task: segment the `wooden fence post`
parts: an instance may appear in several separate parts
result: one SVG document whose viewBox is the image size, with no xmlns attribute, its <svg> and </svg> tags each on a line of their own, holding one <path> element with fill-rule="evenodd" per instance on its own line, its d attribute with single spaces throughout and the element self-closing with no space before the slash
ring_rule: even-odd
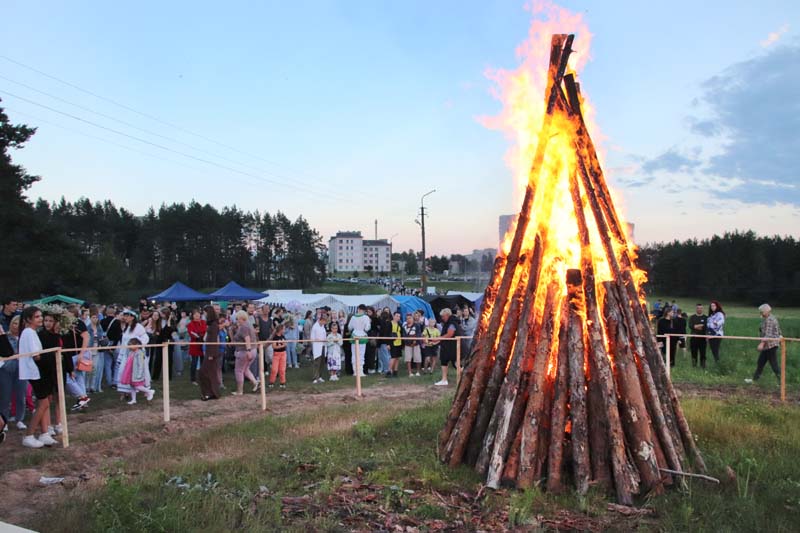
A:
<svg viewBox="0 0 800 533">
<path fill-rule="evenodd" d="M 456 381 L 456 386 L 458 386 L 460 382 L 461 376 L 461 337 L 455 337 L 456 339 Z"/>
<path fill-rule="evenodd" d="M 781 402 L 786 402 L 786 340 L 783 338 L 781 338 L 781 365 L 780 388 L 780 392 Z"/>
<path fill-rule="evenodd" d="M 360 345 L 358 337 L 353 337 L 354 344 L 353 345 L 355 348 L 354 366 L 356 382 L 356 397 L 362 397 L 361 376 L 362 371 L 360 361 Z"/>
<path fill-rule="evenodd" d="M 69 448 L 69 435 L 67 417 L 67 413 L 65 401 L 65 389 L 63 368 L 62 355 L 62 351 L 60 347 L 55 353 L 56 360 L 57 380 L 57 384 L 59 403 L 59 409 L 62 428 L 62 443 L 64 448 Z"/>
<path fill-rule="evenodd" d="M 170 392 L 169 369 L 169 342 L 167 342 L 162 345 L 162 372 L 163 394 L 163 418 L 165 423 L 170 422 L 171 417 L 170 408 Z"/>
<path fill-rule="evenodd" d="M 666 359 L 666 374 L 669 379 L 671 379 L 671 352 L 670 347 L 671 343 L 670 342 L 671 338 L 668 334 L 664 336 L 665 349 Z"/>
<path fill-rule="evenodd" d="M 258 346 L 259 370 L 259 376 L 260 390 L 262 411 L 267 411 L 266 394 L 266 385 L 265 371 L 264 348 L 264 344 L 260 343 Z"/>
</svg>

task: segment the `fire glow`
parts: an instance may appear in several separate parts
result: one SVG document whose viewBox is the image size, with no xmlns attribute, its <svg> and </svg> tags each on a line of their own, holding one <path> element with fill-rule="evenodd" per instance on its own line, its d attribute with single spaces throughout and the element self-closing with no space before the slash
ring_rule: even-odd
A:
<svg viewBox="0 0 800 533">
<path fill-rule="evenodd" d="M 507 235 L 486 292 L 472 351 L 439 443 L 440 458 L 452 466 L 465 461 L 485 476 L 488 487 L 497 488 L 501 482 L 525 489 L 546 478 L 548 490 L 561 491 L 563 473 L 571 477 L 579 493 L 585 493 L 590 483 L 614 490 L 620 503 L 631 505 L 634 495 L 658 492 L 677 481 L 664 470 L 676 472 L 705 468 L 673 389 L 642 306 L 639 286 L 645 275 L 635 267 L 635 251 L 608 188 L 584 113 L 584 103 L 574 70 L 573 35 L 555 34 L 548 41 L 543 105 L 534 104 L 533 95 L 525 86 L 535 77 L 523 71 L 507 76 L 509 100 L 501 117 L 518 132 L 521 143 L 511 154 L 527 160 L 527 178 L 516 227 Z M 541 38 L 531 33 L 530 47 L 541 46 Z"/>
</svg>

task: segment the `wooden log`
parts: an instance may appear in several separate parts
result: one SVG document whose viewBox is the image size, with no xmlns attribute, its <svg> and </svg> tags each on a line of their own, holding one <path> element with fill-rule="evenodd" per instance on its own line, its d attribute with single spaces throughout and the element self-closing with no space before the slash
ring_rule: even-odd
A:
<svg viewBox="0 0 800 533">
<path fill-rule="evenodd" d="M 605 346 L 596 296 L 593 261 L 588 229 L 576 176 L 570 172 L 569 177 L 569 187 L 575 212 L 581 246 L 581 267 L 584 276 L 583 280 L 584 298 L 586 307 L 587 333 L 593 381 L 600 386 L 601 397 L 608 426 L 608 437 L 611 465 L 618 502 L 624 505 L 632 504 L 632 495 L 638 492 L 638 486 L 629 474 L 626 467 L 624 434 L 617 404 L 617 393 Z"/>
<path fill-rule="evenodd" d="M 597 372 L 594 368 L 594 358 L 588 354 L 590 348 L 587 343 L 587 354 L 589 374 L 587 396 L 587 413 L 590 463 L 591 467 L 591 477 L 593 484 L 607 490 L 612 487 L 612 481 L 608 421 L 604 407 L 603 394 Z"/>
<path fill-rule="evenodd" d="M 467 365 L 457 386 L 456 394 L 447 417 L 444 428 L 440 431 L 437 449 L 440 460 L 446 460 L 443 453 L 452 431 L 462 411 L 470 391 L 477 365 L 472 363 L 472 358 L 464 364 Z M 495 259 L 491 281 L 486 287 L 479 317 L 479 323 L 473 341 L 473 347 L 471 354 L 475 351 L 474 347 L 481 343 L 487 333 L 488 317 L 495 301 L 498 287 L 493 280 L 498 280 L 506 265 L 506 260 L 504 256 L 498 255 Z"/>
<path fill-rule="evenodd" d="M 503 485 L 510 486 L 516 486 L 518 474 L 520 457 L 520 450 L 522 433 L 521 431 L 517 431 L 507 460 L 503 469 L 502 480 Z"/>
<path fill-rule="evenodd" d="M 569 293 L 564 299 L 562 306 L 561 317 L 559 329 L 559 344 L 557 366 L 552 408 L 550 417 L 551 425 L 551 433 L 548 454 L 547 477 L 547 489 L 551 492 L 558 493 L 563 490 L 562 477 L 562 464 L 564 453 L 567 413 L 567 408 L 569 397 L 569 390 L 568 386 L 569 374 Z"/>
<path fill-rule="evenodd" d="M 543 426 L 544 420 L 549 413 L 545 413 L 545 397 L 547 390 L 545 385 L 547 365 L 550 355 L 555 323 L 556 298 L 559 291 L 559 284 L 557 280 L 553 280 L 547 287 L 544 307 L 542 312 L 542 316 L 540 336 L 536 344 L 533 363 L 533 369 L 528 387 L 529 393 L 528 401 L 520 429 L 521 435 L 519 467 L 517 475 L 517 487 L 522 488 L 530 488 L 537 479 L 536 475 L 540 459 L 539 435 Z"/>
<path fill-rule="evenodd" d="M 619 391 L 620 409 L 624 423 L 623 427 L 634 463 L 641 479 L 643 490 L 661 492 L 661 476 L 655 452 L 655 437 L 651 429 L 652 425 L 642 391 L 637 366 L 630 348 L 628 336 L 623 321 L 616 285 L 611 281 L 602 283 L 604 294 L 604 315 L 609 348 L 614 360 L 614 373 Z"/>
<path fill-rule="evenodd" d="M 571 432 L 570 438 L 574 480 L 578 494 L 587 494 L 591 473 L 591 465 L 589 455 L 586 385 L 585 368 L 587 364 L 584 343 L 584 332 L 583 321 L 579 311 L 583 309 L 582 292 L 581 288 L 582 278 L 580 270 L 568 270 L 567 277 L 568 294 L 570 299 L 568 323 L 569 327 L 568 339 L 569 351 L 569 391 Z"/>
<path fill-rule="evenodd" d="M 505 460 L 521 420 L 525 404 L 520 401 L 520 392 L 526 390 L 525 385 L 527 381 L 526 372 L 533 365 L 525 360 L 533 353 L 535 333 L 539 328 L 535 327 L 536 316 L 533 303 L 539 278 L 538 265 L 528 278 L 524 298 L 526 304 L 522 309 L 516 337 L 520 341 L 515 343 L 510 364 L 499 394 L 494 406 L 494 411 L 483 440 L 476 464 L 476 469 L 479 473 L 487 475 L 487 486 L 497 488 L 500 482 Z M 541 264 L 542 246 L 540 236 L 537 234 L 531 265 Z"/>
<path fill-rule="evenodd" d="M 470 390 L 457 421 L 441 451 L 442 459 L 454 466 L 462 461 L 465 448 L 475 422 L 477 409 L 484 392 L 487 380 L 486 374 L 492 363 L 491 354 L 494 348 L 494 340 L 493 333 L 499 331 L 506 309 L 511 287 L 530 220 L 531 210 L 535 194 L 535 185 L 542 170 L 553 112 L 557 98 L 557 91 L 553 90 L 560 85 L 566 69 L 574 36 L 554 35 L 552 39 L 548 87 L 546 91 L 546 105 L 545 114 L 524 197 L 515 232 L 507 258 L 507 263 L 497 292 L 497 296 L 488 322 L 487 333 L 478 344 L 474 353 L 476 367 L 475 375 L 470 384 Z"/>
<path fill-rule="evenodd" d="M 542 253 L 541 240 L 537 238 L 534 252 L 527 253 L 527 260 L 523 263 L 521 275 L 516 286 L 497 346 L 493 364 L 470 436 L 465 463 L 475 465 L 482 450 L 491 450 L 496 427 L 492 427 L 487 433 L 487 428 L 495 412 L 495 405 L 500 393 L 500 389 L 506 378 L 506 371 L 516 339 L 529 283 L 529 279 L 533 278 L 532 283 L 538 283 L 538 268 Z M 536 255 L 538 259 L 533 266 L 531 259 Z M 477 470 L 482 473 L 483 467 L 479 466 Z M 531 268 L 535 268 L 535 272 L 531 272 Z M 488 437 L 489 441 L 485 441 L 484 437 Z M 520 337 L 522 344 L 524 339 Z"/>
</svg>

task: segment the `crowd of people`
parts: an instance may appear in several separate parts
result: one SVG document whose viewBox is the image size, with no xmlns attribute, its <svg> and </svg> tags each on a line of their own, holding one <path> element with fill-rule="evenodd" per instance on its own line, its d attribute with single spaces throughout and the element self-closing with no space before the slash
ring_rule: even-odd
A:
<svg viewBox="0 0 800 533">
<path fill-rule="evenodd" d="M 223 373 L 233 368 L 236 389 L 232 395 L 243 395 L 246 380 L 255 392 L 262 386 L 286 388 L 287 371 L 310 363 L 314 370 L 313 384 L 339 380 L 341 374 L 381 375 L 387 378 L 399 377 L 401 358 L 409 378 L 435 373 L 438 362 L 442 375 L 436 386 L 448 386 L 448 367 L 456 367 L 456 342 L 460 342 L 466 355 L 477 323 L 473 308 L 443 309 L 437 318 L 426 319 L 422 308 L 402 316 L 387 307 L 379 310 L 361 304 L 353 314 L 324 307 L 297 315 L 281 307 L 238 302 L 224 309 L 217 303 L 200 308 L 179 309 L 175 303 L 156 308 L 143 298 L 137 308 L 114 305 L 25 306 L 14 300 L 3 301 L 0 313 L 0 358 L 62 347 L 62 365 L 66 392 L 75 399 L 70 408 L 75 411 L 88 409 L 92 395 L 113 389 L 132 406 L 141 393 L 150 402 L 156 393 L 150 382 L 161 378 L 163 363 L 162 348 L 147 345 L 169 343 L 166 368 L 170 380 L 187 374 L 191 383 L 198 386 L 200 398 L 205 401 L 221 398 L 224 388 Z M 44 354 L 12 361 L 0 361 L 0 422 L 3 438 L 10 425 L 24 432 L 23 446 L 35 448 L 56 444 L 54 437 L 62 432 L 57 390 L 56 355 Z M 257 342 L 272 341 L 263 349 L 267 383 L 260 383 Z M 457 341 L 443 341 L 455 337 L 467 337 Z M 56 406 L 51 415 L 51 403 Z"/>
<path fill-rule="evenodd" d="M 678 307 L 674 299 L 671 303 L 658 300 L 653 304 L 651 317 L 656 321 L 656 332 L 658 343 L 663 355 L 666 356 L 667 342 L 669 342 L 670 366 L 675 366 L 678 349 L 686 349 L 686 339 L 683 335 L 688 335 L 692 366 L 706 369 L 706 360 L 707 348 L 711 351 L 715 363 L 719 364 L 726 317 L 722 304 L 715 299 L 710 302 L 707 315 L 703 303 L 696 303 L 694 314 L 690 316 Z M 759 335 L 763 339 L 757 346 L 759 356 L 753 377 L 744 380 L 748 383 L 758 381 L 767 362 L 779 380 L 780 368 L 777 362 L 777 352 L 782 334 L 778 320 L 772 313 L 772 308 L 766 302 L 757 308 L 761 316 Z M 695 337 L 691 335 L 706 336 Z"/>
</svg>

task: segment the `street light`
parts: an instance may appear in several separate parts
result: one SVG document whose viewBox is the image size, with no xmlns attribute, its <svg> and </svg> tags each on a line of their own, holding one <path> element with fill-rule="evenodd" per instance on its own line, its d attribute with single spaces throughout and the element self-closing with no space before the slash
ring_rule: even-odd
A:
<svg viewBox="0 0 800 533">
<path fill-rule="evenodd" d="M 427 290 L 427 278 L 426 255 L 425 217 L 424 198 L 437 191 L 434 189 L 421 196 L 420 220 L 422 243 L 422 266 L 421 285 L 423 294 L 425 294 Z"/>
</svg>

